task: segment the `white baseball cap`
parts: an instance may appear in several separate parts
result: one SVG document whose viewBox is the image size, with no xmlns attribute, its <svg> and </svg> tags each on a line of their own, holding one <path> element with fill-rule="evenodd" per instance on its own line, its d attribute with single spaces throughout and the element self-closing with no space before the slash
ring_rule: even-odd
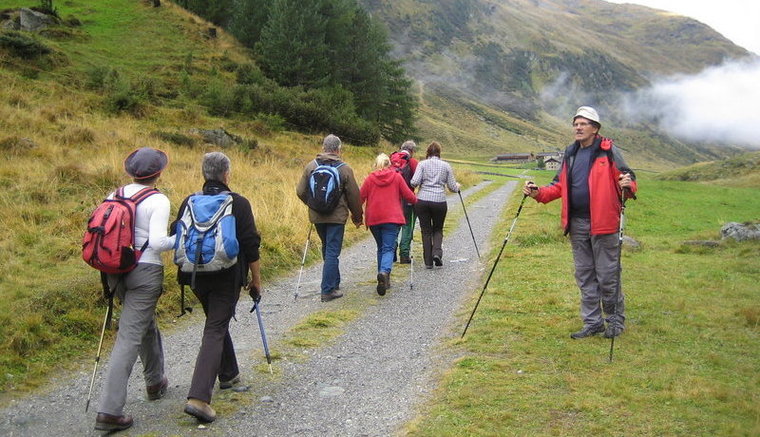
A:
<svg viewBox="0 0 760 437">
<path fill-rule="evenodd" d="M 600 124 L 601 125 L 599 116 L 597 112 L 593 107 L 587 106 L 582 106 L 577 109 L 575 116 L 573 118 L 574 121 L 578 117 L 582 117 Z"/>
</svg>

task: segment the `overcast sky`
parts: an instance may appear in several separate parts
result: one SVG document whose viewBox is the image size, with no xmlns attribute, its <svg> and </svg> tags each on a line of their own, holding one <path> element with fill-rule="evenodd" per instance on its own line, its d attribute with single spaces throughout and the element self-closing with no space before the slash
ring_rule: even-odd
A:
<svg viewBox="0 0 760 437">
<path fill-rule="evenodd" d="M 673 12 L 696 19 L 708 25 L 736 44 L 760 56 L 760 1 L 756 0 L 605 0 L 612 3 L 632 3 Z"/>
</svg>

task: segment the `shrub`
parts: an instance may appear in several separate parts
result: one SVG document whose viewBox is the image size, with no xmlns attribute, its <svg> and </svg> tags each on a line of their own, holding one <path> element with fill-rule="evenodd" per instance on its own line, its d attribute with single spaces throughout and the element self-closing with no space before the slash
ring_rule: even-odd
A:
<svg viewBox="0 0 760 437">
<path fill-rule="evenodd" d="M 196 141 L 192 138 L 188 136 L 179 133 L 171 132 L 159 131 L 155 131 L 150 134 L 154 137 L 162 140 L 168 142 L 178 145 L 185 146 L 191 146 L 195 145 Z"/>
<path fill-rule="evenodd" d="M 88 68 L 85 73 L 86 76 L 85 85 L 88 89 L 99 91 L 102 91 L 105 87 L 106 79 L 111 71 L 110 67 L 100 66 L 93 66 L 95 67 Z"/>
<path fill-rule="evenodd" d="M 53 53 L 51 49 L 35 39 L 27 35 L 14 31 L 5 31 L 0 34 L 0 48 L 4 48 L 8 50 L 10 54 L 19 58 L 32 60 L 48 54 Z"/>
<path fill-rule="evenodd" d="M 266 77 L 256 65 L 248 63 L 250 64 L 243 64 L 238 66 L 236 70 L 236 79 L 237 83 L 242 84 L 248 85 L 255 84 L 264 84 L 266 81 Z"/>
<path fill-rule="evenodd" d="M 234 110 L 234 93 L 226 83 L 219 78 L 216 77 L 211 79 L 207 85 L 206 90 L 201 99 L 202 104 L 207 107 L 210 114 L 216 116 L 225 116 Z"/>
</svg>

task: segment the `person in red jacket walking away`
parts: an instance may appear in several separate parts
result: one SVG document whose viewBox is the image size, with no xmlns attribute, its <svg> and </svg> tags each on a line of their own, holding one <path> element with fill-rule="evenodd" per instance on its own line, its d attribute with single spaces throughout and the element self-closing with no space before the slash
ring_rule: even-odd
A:
<svg viewBox="0 0 760 437">
<path fill-rule="evenodd" d="M 526 182 L 522 192 L 542 203 L 547 203 L 558 198 L 562 199 L 561 221 L 566 235 L 570 233 L 575 269 L 575 278 L 581 294 L 580 314 L 584 324 L 581 330 L 571 334 L 571 338 L 580 339 L 604 332 L 604 337 L 611 338 L 620 335 L 625 327 L 625 307 L 622 287 L 618 294 L 619 268 L 618 237 L 621 207 L 621 193 L 631 198 L 637 190 L 635 175 L 625 162 L 618 148 L 614 146 L 612 140 L 598 135 L 601 128 L 599 115 L 593 107 L 580 106 L 573 119 L 575 141 L 565 149 L 561 166 L 551 184 L 539 188 L 531 182 Z M 605 327 L 603 312 L 607 315 Z"/>
<path fill-rule="evenodd" d="M 392 169 L 389 157 L 382 152 L 376 159 L 375 166 L 376 170 L 369 174 L 360 188 L 360 195 L 362 202 L 366 204 L 364 213 L 365 224 L 370 230 L 377 244 L 377 264 L 378 268 L 377 281 L 377 293 L 382 296 L 390 286 L 390 278 L 399 230 L 406 222 L 402 206 L 402 202 L 414 204 L 417 200 L 414 194 L 408 186 L 400 173 Z"/>
</svg>

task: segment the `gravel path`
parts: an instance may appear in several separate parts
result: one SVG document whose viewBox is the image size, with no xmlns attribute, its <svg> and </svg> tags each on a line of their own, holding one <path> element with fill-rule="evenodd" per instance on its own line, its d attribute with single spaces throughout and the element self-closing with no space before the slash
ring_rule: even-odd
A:
<svg viewBox="0 0 760 437">
<path fill-rule="evenodd" d="M 275 360 L 275 375 L 260 371 L 263 356 L 256 318 L 250 313 L 250 299 L 245 295 L 238 306 L 238 322 L 233 321 L 231 328 L 243 376 L 251 391 L 238 394 L 214 394 L 218 416 L 217 422 L 203 426 L 182 412 L 202 330 L 202 314 L 190 315 L 194 320 L 187 329 L 178 329 L 164 338 L 170 388 L 165 399 L 147 402 L 139 363 L 135 366 L 129 388 L 126 411 L 135 417 L 135 425 L 122 435 L 347 436 L 385 436 L 394 434 L 413 417 L 435 387 L 437 379 L 453 358 L 439 347 L 443 339 L 458 335 L 463 327 L 456 315 L 467 295 L 479 287 L 484 266 L 478 260 L 458 196 L 449 196 L 449 213 L 462 217 L 457 226 L 451 226 L 444 239 L 444 267 L 426 270 L 421 262 L 421 249 L 412 245 L 416 257 L 412 289 L 408 265 L 394 265 L 391 288 L 383 298 L 375 293 L 375 243 L 370 237 L 344 250 L 341 258 L 342 290 L 347 297 L 328 303 L 319 302 L 320 262 L 304 270 L 299 300 L 292 299 L 299 273 L 265 286 L 262 312 L 270 347 L 274 351 L 285 333 L 309 314 L 321 310 L 344 309 L 360 310 L 359 317 L 343 327 L 344 333 L 321 347 L 304 351 L 304 359 Z M 0 436 L 99 435 L 93 428 L 102 374 L 108 362 L 102 362 L 89 413 L 83 411 L 93 364 L 60 378 L 43 392 L 15 402 L 0 411 Z M 466 209 L 482 256 L 486 254 L 488 241 L 505 202 L 517 183 L 508 182 Z M 490 182 L 485 182 L 462 193 L 464 197 L 476 192 Z"/>
</svg>

